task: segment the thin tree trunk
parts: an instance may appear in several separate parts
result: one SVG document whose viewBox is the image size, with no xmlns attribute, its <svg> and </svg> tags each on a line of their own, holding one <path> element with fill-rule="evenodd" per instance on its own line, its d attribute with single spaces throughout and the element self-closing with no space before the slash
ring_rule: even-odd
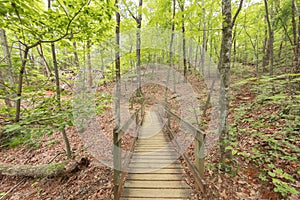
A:
<svg viewBox="0 0 300 200">
<path fill-rule="evenodd" d="M 103 53 L 104 49 L 102 49 L 101 51 L 100 49 L 101 63 L 101 71 L 104 76 L 105 67 L 104 58 L 104 51 Z"/>
<path fill-rule="evenodd" d="M 281 41 L 280 44 L 277 57 L 278 57 L 279 62 L 281 58 L 281 56 L 283 45 L 283 41 Z"/>
<path fill-rule="evenodd" d="M 246 34 L 249 38 L 251 45 L 253 49 L 253 52 L 255 56 L 255 59 L 258 60 L 258 54 L 256 49 L 256 45 L 253 41 L 250 34 L 247 32 L 246 28 L 244 28 Z M 258 77 L 258 69 L 256 69 L 256 74 Z"/>
<path fill-rule="evenodd" d="M 12 72 L 12 64 L 11 57 L 8 45 L 6 34 L 5 30 L 4 30 L 0 28 L 0 37 L 2 42 L 1 46 L 2 46 L 4 56 L 6 64 L 9 66 L 5 68 L 0 69 L 0 89 L 3 90 L 4 94 L 5 94 L 4 99 L 4 101 L 6 105 L 7 111 L 10 112 L 12 105 L 10 99 L 5 96 L 9 94 L 6 87 L 6 81 L 10 82 L 10 84 L 14 84 L 14 78 Z M 4 70 L 5 69 L 6 73 L 4 73 L 8 78 L 7 80 L 4 74 L 3 76 L 3 74 L 2 69 Z"/>
<path fill-rule="evenodd" d="M 113 133 L 113 149 L 114 159 L 113 163 L 114 167 L 114 199 L 119 199 L 118 195 L 119 191 L 120 167 L 121 169 L 121 149 L 120 151 L 121 142 L 118 138 L 118 132 L 120 125 L 120 103 L 121 87 L 120 78 L 121 80 L 120 71 L 120 56 L 119 52 L 120 44 L 120 14 L 118 11 L 119 7 L 118 2 L 118 0 L 115 0 L 115 5 L 116 9 L 115 13 L 116 19 L 115 36 L 116 42 L 116 46 L 117 46 L 115 54 L 116 78 L 116 91 L 115 110 L 116 122 L 115 127 Z"/>
<path fill-rule="evenodd" d="M 297 50 L 298 52 L 297 43 L 298 43 L 297 40 L 297 25 L 295 17 L 296 13 L 295 15 L 296 11 L 295 0 L 292 0 L 292 22 L 293 38 L 294 54 L 294 66 L 295 68 L 297 61 L 298 63 L 298 54 Z"/>
<path fill-rule="evenodd" d="M 236 51 L 237 53 L 236 48 L 236 28 L 234 28 L 233 33 L 233 57 L 232 68 L 235 68 L 236 58 Z"/>
<path fill-rule="evenodd" d="M 194 69 L 197 69 L 198 63 L 198 56 L 199 46 L 200 40 L 200 36 L 197 37 L 197 42 L 195 54 Z M 199 69 L 198 67 L 199 71 L 201 68 Z"/>
<path fill-rule="evenodd" d="M 2 76 L 2 72 L 0 68 L 0 88 L 4 93 L 4 100 L 6 107 L 6 108 L 9 113 L 12 107 L 12 105 L 9 98 L 5 96 L 9 94 L 6 87 L 3 75 Z"/>
<path fill-rule="evenodd" d="M 270 18 L 268 6 L 267 0 L 264 0 L 266 16 L 267 23 L 268 25 L 269 41 L 269 47 L 270 63 L 269 69 L 270 71 L 270 76 L 274 75 L 273 74 L 273 70 L 274 58 L 273 54 L 274 54 L 273 46 L 274 38 L 274 34 L 270 20 Z"/>
<path fill-rule="evenodd" d="M 136 18 L 137 25 L 136 42 L 136 52 L 137 64 L 136 62 L 137 77 L 138 81 L 137 79 L 138 84 L 137 87 L 137 96 L 142 96 L 141 79 L 141 37 L 140 39 L 141 35 L 142 15 L 142 10 L 143 0 L 139 0 L 138 15 Z"/>
<path fill-rule="evenodd" d="M 87 57 L 88 73 L 88 82 L 90 87 L 92 87 L 93 79 L 92 75 L 92 71 L 91 56 L 91 42 L 89 38 L 87 41 Z"/>
<path fill-rule="evenodd" d="M 213 34 L 211 32 L 213 31 L 210 31 L 210 39 L 209 44 L 210 42 L 210 59 L 208 69 L 208 77 L 210 77 L 211 73 L 210 74 L 211 68 L 211 66 L 213 61 L 212 57 L 213 51 L 213 35 L 212 37 Z M 210 30 L 212 29 L 212 23 L 210 23 Z"/>
<path fill-rule="evenodd" d="M 52 41 L 51 45 L 51 49 L 53 61 L 54 71 L 55 75 L 56 91 L 56 96 L 59 109 L 60 112 L 62 107 L 61 104 L 61 99 L 60 82 L 58 68 L 57 60 L 56 55 L 55 45 Z M 65 131 L 65 127 L 63 127 L 62 126 L 61 131 L 65 144 L 66 148 L 66 153 L 69 160 L 71 157 L 71 150 L 69 140 Z M 48 9 L 51 9 L 51 0 L 48 0 Z"/>
<path fill-rule="evenodd" d="M 0 36 L 2 43 L 2 47 L 5 60 L 5 61 L 8 66 L 6 72 L 8 73 L 6 73 L 8 77 L 8 82 L 9 80 L 10 84 L 14 84 L 15 82 L 12 70 L 13 70 L 12 61 L 10 52 L 7 39 L 6 33 L 4 29 L 0 28 Z"/>
<path fill-rule="evenodd" d="M 76 67 L 79 68 L 79 60 L 77 50 L 77 43 L 75 42 L 73 42 L 74 51 L 74 55 L 75 63 Z"/>
<path fill-rule="evenodd" d="M 52 56 L 53 60 L 54 71 L 55 75 L 56 91 L 56 96 L 59 109 L 60 112 L 61 110 L 61 97 L 60 86 L 60 82 L 58 68 L 56 56 L 55 47 L 54 43 L 51 43 Z M 65 131 L 65 128 L 63 127 L 62 126 L 61 131 L 65 144 L 66 148 L 66 153 L 68 158 L 70 159 L 71 157 L 71 150 L 69 141 Z"/>
<path fill-rule="evenodd" d="M 173 47 L 174 35 L 175 25 L 174 20 L 175 16 L 176 2 L 175 0 L 172 0 L 173 4 L 172 11 L 172 17 L 171 34 L 171 38 L 169 48 L 170 56 L 169 60 L 170 58 L 170 66 L 169 66 L 167 78 L 165 92 L 165 101 L 167 104 L 168 91 L 170 75 L 170 71 L 173 66 Z M 173 72 L 173 76 L 175 75 Z M 175 80 L 175 77 L 174 78 Z"/>
<path fill-rule="evenodd" d="M 293 72 L 298 73 L 300 72 L 300 66 L 299 59 L 300 43 L 300 16 L 299 11 L 297 6 L 297 2 L 294 0 L 292 0 L 292 21 L 293 33 L 293 37 L 294 55 Z M 296 15 L 298 15 L 298 29 L 297 31 Z"/>
<path fill-rule="evenodd" d="M 207 41 L 206 24 L 205 4 L 204 0 L 202 0 L 202 9 L 203 25 L 203 41 L 201 55 L 201 68 L 204 75 L 205 69 L 204 71 L 205 65 L 205 54 Z"/>
<path fill-rule="evenodd" d="M 298 18 L 298 36 L 297 51 L 297 56 L 299 56 L 300 48 L 300 15 L 299 10 L 297 10 Z M 296 65 L 295 70 L 296 73 L 300 73 L 300 61 L 298 57 L 298 61 Z M 296 5 L 296 2 L 295 3 Z"/>
<path fill-rule="evenodd" d="M 265 31 L 264 35 L 265 35 L 263 46 L 262 53 L 263 53 L 262 64 L 263 72 L 266 72 L 267 71 L 265 67 L 269 64 L 269 46 L 268 31 L 266 28 Z"/>
<path fill-rule="evenodd" d="M 185 4 L 184 0 L 180 0 L 179 6 L 182 13 L 181 15 L 182 19 L 181 25 L 183 26 L 181 26 L 182 32 L 182 42 L 183 46 L 182 44 L 183 52 L 183 59 L 184 75 L 184 81 L 186 84 L 187 80 L 187 67 L 186 52 L 186 48 L 185 31 L 185 21 L 184 19 L 185 17 L 183 13 L 184 11 L 184 2 Z"/>
<path fill-rule="evenodd" d="M 256 37 L 256 76 L 259 77 L 259 42 L 257 34 Z"/>
<path fill-rule="evenodd" d="M 24 56 L 22 60 L 22 64 L 19 72 L 19 76 L 18 85 L 17 94 L 16 111 L 15 122 L 19 122 L 20 121 L 21 105 L 21 100 L 23 85 L 23 78 L 26 66 L 29 50 L 29 49 L 30 48 L 26 47 L 24 52 Z"/>
<path fill-rule="evenodd" d="M 44 56 L 42 46 L 40 43 L 39 47 L 40 45 L 40 49 L 37 45 L 37 51 L 43 61 L 43 65 L 45 69 L 46 75 L 46 77 L 50 77 L 52 74 L 50 67 L 45 57 Z"/>
</svg>

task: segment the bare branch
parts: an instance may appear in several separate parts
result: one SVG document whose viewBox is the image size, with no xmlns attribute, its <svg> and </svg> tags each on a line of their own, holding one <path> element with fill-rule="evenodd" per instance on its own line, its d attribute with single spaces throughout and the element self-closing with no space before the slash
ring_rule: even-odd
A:
<svg viewBox="0 0 300 200">
<path fill-rule="evenodd" d="M 232 21 L 231 27 L 233 27 L 238 16 L 238 15 L 240 12 L 242 8 L 243 2 L 243 0 L 240 0 L 240 3 L 237 11 Z"/>
<path fill-rule="evenodd" d="M 123 3 L 131 16 L 138 24 L 138 20 L 136 16 L 132 13 L 127 4 L 126 1 L 122 0 Z"/>
<path fill-rule="evenodd" d="M 57 0 L 57 1 L 62 8 L 63 8 L 64 12 L 68 18 L 69 20 L 69 16 L 68 13 L 65 8 L 60 2 L 59 0 Z"/>
<path fill-rule="evenodd" d="M 63 39 L 67 36 L 69 35 L 69 30 L 71 25 L 74 20 L 80 13 L 84 7 L 86 5 L 83 5 L 74 15 L 70 20 L 67 25 L 66 31 L 65 34 L 64 34 L 58 38 L 53 40 L 40 40 L 29 46 L 26 48 L 30 49 L 39 45 L 43 43 L 53 43 L 59 41 Z M 88 5 L 89 3 L 91 1 L 88 1 Z M 22 43 L 25 47 L 26 45 Z"/>
<path fill-rule="evenodd" d="M 23 24 L 19 13 L 16 5 L 13 1 L 11 4 L 13 8 L 14 8 L 18 18 L 20 22 L 20 24 Z M 22 36 L 25 43 L 26 42 L 24 33 L 24 29 L 21 27 L 20 27 L 22 32 Z"/>
</svg>

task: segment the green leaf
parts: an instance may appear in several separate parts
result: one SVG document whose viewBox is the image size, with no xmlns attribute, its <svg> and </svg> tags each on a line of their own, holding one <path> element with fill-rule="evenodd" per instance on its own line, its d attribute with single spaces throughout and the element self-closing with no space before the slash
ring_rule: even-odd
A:
<svg viewBox="0 0 300 200">
<path fill-rule="evenodd" d="M 283 173 L 282 169 L 278 168 L 276 168 L 274 172 L 279 175 L 282 175 Z"/>
<path fill-rule="evenodd" d="M 268 173 L 271 177 L 275 177 L 276 175 L 274 172 L 268 171 Z"/>
<path fill-rule="evenodd" d="M 239 152 L 235 149 L 233 150 L 232 151 L 232 155 L 235 155 Z"/>
<path fill-rule="evenodd" d="M 10 133 L 20 129 L 21 128 L 20 124 L 16 123 L 14 124 L 5 126 L 4 132 L 6 133 Z"/>
</svg>

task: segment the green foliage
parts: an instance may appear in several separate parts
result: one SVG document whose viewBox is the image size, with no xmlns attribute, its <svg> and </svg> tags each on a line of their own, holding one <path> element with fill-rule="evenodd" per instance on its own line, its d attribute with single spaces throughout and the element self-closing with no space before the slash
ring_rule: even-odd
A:
<svg viewBox="0 0 300 200">
<path fill-rule="evenodd" d="M 298 78 L 300 74 L 286 74 L 275 77 L 264 77 L 260 79 L 255 79 L 251 78 L 235 84 L 234 87 L 240 88 L 243 87 L 251 87 L 252 92 L 256 94 L 256 98 L 250 104 L 242 104 L 234 109 L 235 115 L 235 120 L 231 128 L 233 132 L 238 130 L 234 127 L 247 126 L 247 129 L 239 129 L 238 131 L 243 134 L 242 137 L 252 138 L 247 144 L 251 147 L 251 151 L 245 152 L 240 150 L 238 146 L 232 145 L 229 148 L 236 151 L 232 154 L 236 154 L 248 160 L 260 167 L 261 171 L 259 178 L 263 181 L 269 181 L 273 183 L 274 187 L 274 191 L 279 193 L 284 197 L 291 194 L 299 194 L 294 185 L 295 181 L 295 176 L 291 176 L 296 174 L 299 169 L 299 164 L 294 164 L 298 162 L 300 153 L 299 146 L 300 141 L 299 138 L 300 122 L 298 113 L 300 102 L 298 96 L 300 91 L 296 91 L 292 88 L 299 86 Z M 235 137 L 231 137 L 233 141 L 239 142 L 237 134 L 234 132 Z"/>
<path fill-rule="evenodd" d="M 4 192 L 0 192 L 0 197 L 2 197 L 6 195 L 6 193 Z"/>
<path fill-rule="evenodd" d="M 106 93 L 102 93 L 104 94 L 96 94 L 96 98 L 95 102 L 96 106 L 96 114 L 103 114 L 104 112 L 107 108 L 111 108 L 111 104 L 113 101 L 113 99 L 111 95 Z"/>
<path fill-rule="evenodd" d="M 70 101 L 63 101 L 62 106 L 62 110 L 59 110 L 56 100 L 52 98 L 37 96 L 35 100 L 34 98 L 32 103 L 36 106 L 26 109 L 26 113 L 23 113 L 21 122 L 9 124 L 2 127 L 2 131 L 4 136 L 6 136 L 2 138 L 3 142 L 11 147 L 15 147 L 21 144 L 27 145 L 33 148 L 38 148 L 41 142 L 39 139 L 40 136 L 53 133 L 53 131 L 57 131 L 66 126 L 73 126 L 73 119 L 72 114 L 70 108 Z"/>
</svg>

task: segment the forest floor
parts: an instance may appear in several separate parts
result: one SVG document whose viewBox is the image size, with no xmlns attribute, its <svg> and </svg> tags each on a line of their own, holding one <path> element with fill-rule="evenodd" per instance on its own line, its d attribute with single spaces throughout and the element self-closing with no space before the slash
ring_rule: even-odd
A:
<svg viewBox="0 0 300 200">
<path fill-rule="evenodd" d="M 67 127 L 66 131 L 69 138 L 75 161 L 85 156 L 89 161 L 89 165 L 76 172 L 61 177 L 53 178 L 28 178 L 0 175 L 0 199 L 24 200 L 39 199 L 55 199 L 59 200 L 84 199 L 113 199 L 113 170 L 97 161 L 87 150 L 77 133 L 75 127 Z M 260 171 L 260 167 L 239 154 L 237 154 L 231 164 L 233 166 L 231 171 L 227 173 L 221 172 L 218 167 L 219 159 L 219 153 L 216 147 L 207 154 L 206 163 L 205 179 L 207 186 L 207 192 L 203 195 L 196 190 L 195 187 L 193 177 L 188 176 L 186 181 L 194 188 L 194 193 L 191 199 L 284 199 L 279 193 L 274 192 L 274 185 L 271 180 L 263 181 L 259 178 Z M 45 164 L 50 161 L 55 162 L 66 160 L 62 136 L 57 132 L 51 135 L 45 135 L 40 138 L 41 144 L 38 148 L 30 148 L 27 146 L 20 146 L 10 149 L 0 149 L 0 162 L 16 164 L 28 164 L 32 165 Z M 253 147 L 250 143 L 261 143 L 263 145 L 264 141 L 255 141 L 254 137 L 250 135 L 244 134 L 247 124 L 237 121 L 235 116 L 239 107 L 252 104 L 256 96 L 251 87 L 233 87 L 232 94 L 233 95 L 230 112 L 230 124 L 238 123 L 236 125 L 241 131 L 237 131 L 240 140 L 237 145 L 239 148 L 238 152 L 251 152 Z M 110 106 L 108 106 L 105 112 L 98 116 L 102 130 L 108 134 L 112 134 L 113 126 L 113 118 Z M 194 87 L 199 87 L 199 89 L 194 89 L 199 96 L 203 96 L 201 88 L 205 83 L 194 75 L 190 75 L 189 80 Z M 249 110 L 248 115 L 255 116 L 261 113 L 275 109 L 271 105 L 258 109 Z M 114 84 L 112 83 L 100 87 L 98 92 L 102 93 L 111 94 Z M 299 160 L 286 163 L 295 173 L 295 168 L 299 169 Z M 283 126 L 270 126 L 269 128 L 259 131 L 278 132 Z M 299 175 L 292 176 L 298 181 L 293 182 L 294 187 L 300 191 Z M 287 199 L 300 199 L 299 195 L 287 195 Z M 148 93 L 152 95 L 156 92 L 149 89 Z M 234 76 L 233 81 L 238 81 Z M 294 144 L 299 145 L 298 140 Z M 278 165 L 284 165 L 284 163 L 278 163 Z"/>
</svg>

